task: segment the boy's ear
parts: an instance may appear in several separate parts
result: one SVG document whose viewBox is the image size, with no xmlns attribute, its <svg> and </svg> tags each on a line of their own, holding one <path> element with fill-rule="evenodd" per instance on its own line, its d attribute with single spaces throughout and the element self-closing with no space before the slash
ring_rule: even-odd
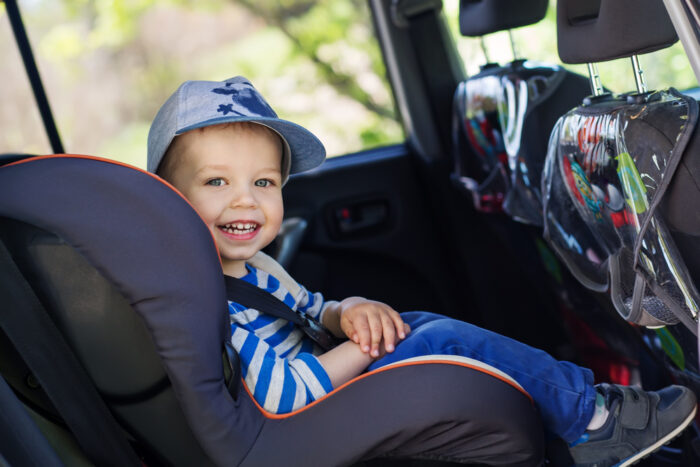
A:
<svg viewBox="0 0 700 467">
<path fill-rule="evenodd" d="M 155 173 L 162 178 L 171 183 L 172 183 L 172 177 L 175 164 L 179 156 L 178 157 L 179 151 L 175 148 L 178 146 L 176 142 L 178 138 L 175 138 L 166 151 Z"/>
</svg>

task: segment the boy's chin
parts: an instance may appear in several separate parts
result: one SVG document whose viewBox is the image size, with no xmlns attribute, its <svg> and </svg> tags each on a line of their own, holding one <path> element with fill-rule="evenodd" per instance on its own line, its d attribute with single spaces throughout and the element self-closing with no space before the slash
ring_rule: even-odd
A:
<svg viewBox="0 0 700 467">
<path fill-rule="evenodd" d="M 222 257 L 222 268 L 225 275 L 236 277 L 242 277 L 247 274 L 247 270 L 245 266 L 246 259 L 236 259 L 238 260 L 227 259 Z"/>
</svg>

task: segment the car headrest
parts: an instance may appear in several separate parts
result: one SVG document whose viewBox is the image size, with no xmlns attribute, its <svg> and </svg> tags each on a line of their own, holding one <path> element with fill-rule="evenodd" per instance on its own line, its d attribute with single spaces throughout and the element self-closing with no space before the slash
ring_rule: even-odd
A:
<svg viewBox="0 0 700 467">
<path fill-rule="evenodd" d="M 606 61 L 654 51 L 670 46 L 679 39 L 671 22 L 662 0 L 557 0 L 557 21 L 558 53 L 562 62 L 572 64 Z"/>
<path fill-rule="evenodd" d="M 230 335 L 225 289 L 220 262 L 211 233 L 192 207 L 169 185 L 151 174 L 110 161 L 82 156 L 45 156 L 0 167 L 0 216 L 26 223 L 54 234 L 76 250 L 116 288 L 146 324 L 192 432 L 214 462 L 236 464 L 246 453 L 262 423 L 259 413 L 249 398 L 243 397 L 234 400 L 225 385 L 222 358 L 223 345 Z"/>
<path fill-rule="evenodd" d="M 461 34 L 465 36 L 477 37 L 504 30 L 525 26 L 539 22 L 545 16 L 548 4 L 548 0 L 460 0 L 459 22 Z"/>
</svg>

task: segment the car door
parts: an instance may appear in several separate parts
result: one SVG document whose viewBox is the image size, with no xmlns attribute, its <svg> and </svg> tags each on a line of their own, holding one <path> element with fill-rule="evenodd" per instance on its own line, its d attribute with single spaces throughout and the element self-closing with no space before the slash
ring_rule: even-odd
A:
<svg viewBox="0 0 700 467">
<path fill-rule="evenodd" d="M 290 267 L 291 274 L 311 290 L 320 290 L 327 298 L 339 299 L 353 294 L 387 302 L 399 311 L 422 309 L 440 313 L 479 324 L 546 349 L 555 349 L 563 335 L 559 323 L 545 317 L 552 312 L 553 302 L 523 277 L 538 281 L 537 275 L 545 272 L 512 260 L 510 250 L 476 214 L 465 199 L 447 182 L 452 168 L 449 147 L 452 92 L 464 74 L 439 8 L 429 7 L 420 13 L 418 21 L 396 21 L 397 15 L 405 14 L 385 2 L 369 2 L 377 38 L 382 46 L 384 61 L 405 134 L 405 142 L 331 158 L 315 171 L 293 176 L 284 190 L 286 219 L 304 219 L 307 227 Z"/>
</svg>

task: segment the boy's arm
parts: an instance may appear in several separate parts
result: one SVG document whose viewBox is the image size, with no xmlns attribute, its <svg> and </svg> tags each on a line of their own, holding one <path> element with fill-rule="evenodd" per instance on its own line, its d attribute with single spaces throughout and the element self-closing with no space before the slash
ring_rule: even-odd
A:
<svg viewBox="0 0 700 467">
<path fill-rule="evenodd" d="M 327 374 L 332 384 L 333 388 L 337 388 L 351 379 L 361 374 L 375 359 L 368 353 L 362 352 L 359 345 L 351 341 L 345 341 L 329 351 L 317 357 Z"/>
<path fill-rule="evenodd" d="M 305 352 L 300 352 L 292 359 L 279 357 L 264 340 L 238 325 L 232 324 L 232 342 L 239 351 L 242 366 L 246 369 L 244 378 L 246 384 L 256 401 L 267 411 L 273 413 L 287 413 L 301 408 L 362 373 L 374 359 L 367 354 L 360 351 L 359 346 L 351 341 L 346 341 L 330 351 L 318 356 Z"/>
<path fill-rule="evenodd" d="M 324 396 L 333 389 L 333 384 L 319 358 L 311 353 L 312 345 L 303 345 L 302 350 L 292 358 L 282 358 L 270 347 L 268 343 L 252 332 L 233 322 L 231 342 L 239 355 L 246 385 L 257 402 L 267 411 L 273 413 L 287 413 L 301 408 L 313 401 Z"/>
<path fill-rule="evenodd" d="M 321 317 L 321 321 L 324 327 L 325 327 L 338 338 L 347 338 L 340 325 L 340 319 L 341 309 L 340 302 L 333 301 L 325 308 Z"/>
</svg>

